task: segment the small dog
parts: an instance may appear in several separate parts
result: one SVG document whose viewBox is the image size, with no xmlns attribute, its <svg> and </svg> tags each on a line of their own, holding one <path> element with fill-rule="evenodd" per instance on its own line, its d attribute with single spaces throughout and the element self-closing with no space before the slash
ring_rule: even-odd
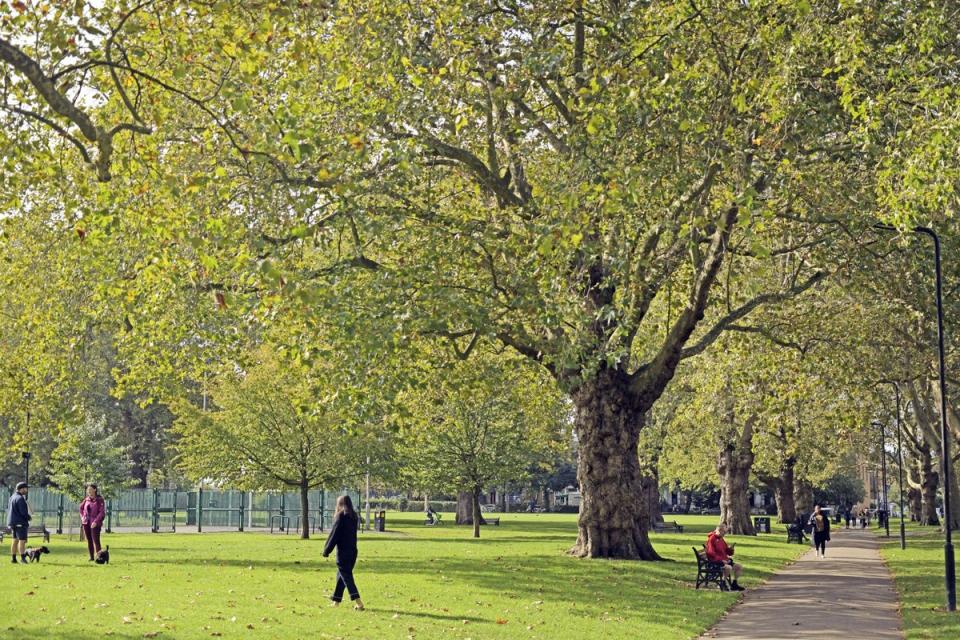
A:
<svg viewBox="0 0 960 640">
<path fill-rule="evenodd" d="M 108 544 L 107 546 L 96 554 L 95 561 L 96 564 L 109 564 L 110 559 L 109 546 Z"/>
<path fill-rule="evenodd" d="M 49 554 L 50 552 L 49 548 L 45 546 L 41 546 L 36 548 L 27 548 L 25 552 L 30 562 L 40 562 L 42 554 Z"/>
</svg>

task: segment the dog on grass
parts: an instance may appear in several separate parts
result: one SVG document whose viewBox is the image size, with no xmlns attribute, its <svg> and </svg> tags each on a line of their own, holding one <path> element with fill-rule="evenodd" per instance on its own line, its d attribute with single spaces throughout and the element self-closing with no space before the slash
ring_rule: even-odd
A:
<svg viewBox="0 0 960 640">
<path fill-rule="evenodd" d="M 110 559 L 109 546 L 108 544 L 106 547 L 97 553 L 95 559 L 95 563 L 100 564 L 109 564 Z"/>
<path fill-rule="evenodd" d="M 51 552 L 47 546 L 41 546 L 34 548 L 27 548 L 25 552 L 30 562 L 40 562 L 42 554 L 48 554 Z"/>
</svg>

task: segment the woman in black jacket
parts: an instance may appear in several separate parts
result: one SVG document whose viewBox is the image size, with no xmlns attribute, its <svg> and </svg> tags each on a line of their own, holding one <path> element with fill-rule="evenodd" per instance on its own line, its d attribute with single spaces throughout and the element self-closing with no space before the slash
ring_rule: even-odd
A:
<svg viewBox="0 0 960 640">
<path fill-rule="evenodd" d="M 342 600 L 345 588 L 349 593 L 351 600 L 356 602 L 355 609 L 363 611 L 364 607 L 353 577 L 353 569 L 356 563 L 358 552 L 357 546 L 358 516 L 353 507 L 351 499 L 347 494 L 338 498 L 334 522 L 322 555 L 327 558 L 336 546 L 337 552 L 337 576 L 336 585 L 332 596 L 333 606 L 338 606 Z"/>
<path fill-rule="evenodd" d="M 830 524 L 829 519 L 826 515 L 822 513 L 820 505 L 816 505 L 814 511 L 809 520 L 812 529 L 814 545 L 817 551 L 817 557 L 822 559 L 825 555 L 826 542 L 830 540 Z"/>
</svg>

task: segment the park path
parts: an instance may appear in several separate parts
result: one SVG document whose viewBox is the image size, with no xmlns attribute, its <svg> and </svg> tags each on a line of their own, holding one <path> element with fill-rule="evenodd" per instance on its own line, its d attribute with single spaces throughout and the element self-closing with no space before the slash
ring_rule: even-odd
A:
<svg viewBox="0 0 960 640">
<path fill-rule="evenodd" d="M 795 563 L 779 571 L 763 585 L 746 591 L 742 600 L 716 625 L 702 636 L 700 640 L 792 640 L 833 638 L 874 640 L 903 639 L 903 635 L 897 594 L 887 567 L 881 560 L 877 538 L 870 531 L 834 529 L 825 560 L 817 559 L 812 548 Z M 744 557 L 745 571 L 749 572 L 749 560 Z"/>
</svg>

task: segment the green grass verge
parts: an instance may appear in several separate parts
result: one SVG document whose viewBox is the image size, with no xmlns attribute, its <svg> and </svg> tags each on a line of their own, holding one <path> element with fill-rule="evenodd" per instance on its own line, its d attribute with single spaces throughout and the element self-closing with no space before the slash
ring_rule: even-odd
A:
<svg viewBox="0 0 960 640">
<path fill-rule="evenodd" d="M 945 608 L 944 557 L 943 534 L 935 527 L 920 527 L 912 523 L 907 524 L 906 550 L 901 550 L 899 538 L 899 520 L 891 520 L 891 539 L 882 538 L 882 530 L 873 529 L 882 539 L 881 553 L 893 575 L 900 600 L 907 640 L 940 640 L 948 638 L 960 638 L 960 613 L 948 613 Z"/>
<path fill-rule="evenodd" d="M 552 514 L 504 514 L 499 527 L 485 527 L 479 540 L 472 539 L 468 528 L 449 525 L 424 529 L 421 515 L 388 513 L 387 534 L 362 534 L 356 576 L 368 611 L 327 607 L 335 573 L 333 559 L 322 560 L 323 535 L 305 542 L 290 536 L 259 534 L 116 534 L 103 536 L 111 548 L 113 564 L 101 567 L 88 562 L 83 544 L 55 535 L 41 564 L 13 566 L 7 561 L 0 585 L 0 633 L 9 638 L 74 640 L 100 638 L 362 638 L 471 639 L 693 638 L 713 624 L 736 599 L 735 594 L 693 588 L 695 568 L 691 546 L 700 546 L 716 517 L 678 517 L 686 532 L 654 535 L 655 548 L 670 561 L 654 563 L 578 560 L 564 554 L 576 539 L 576 516 Z M 737 550 L 746 568 L 743 584 L 752 588 L 808 547 L 784 544 L 785 535 L 737 538 Z"/>
</svg>

